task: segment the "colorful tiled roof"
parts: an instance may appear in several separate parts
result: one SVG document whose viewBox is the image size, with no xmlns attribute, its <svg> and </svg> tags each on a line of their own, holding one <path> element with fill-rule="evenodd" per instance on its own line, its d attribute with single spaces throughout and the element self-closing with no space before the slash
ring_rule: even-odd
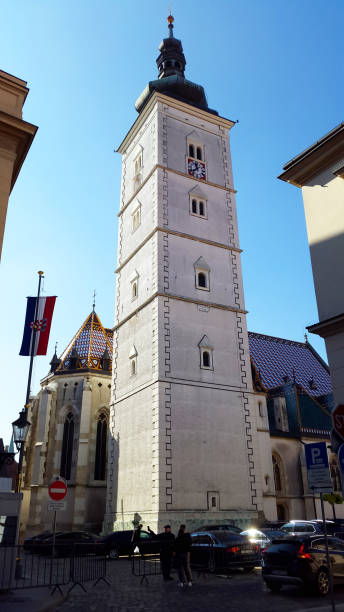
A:
<svg viewBox="0 0 344 612">
<path fill-rule="evenodd" d="M 266 389 L 271 389 L 294 381 L 299 384 L 312 396 L 320 396 L 332 393 L 332 387 L 328 368 L 321 358 L 308 342 L 302 343 L 252 332 L 248 332 L 251 358 L 262 383 Z"/>
<path fill-rule="evenodd" d="M 111 364 L 112 356 L 113 333 L 111 329 L 105 328 L 102 325 L 99 318 L 93 310 L 86 319 L 74 337 L 60 357 L 61 362 L 56 371 L 56 373 L 71 369 L 71 357 L 77 361 L 76 369 L 102 369 L 101 361 L 107 350 L 107 358 Z"/>
</svg>

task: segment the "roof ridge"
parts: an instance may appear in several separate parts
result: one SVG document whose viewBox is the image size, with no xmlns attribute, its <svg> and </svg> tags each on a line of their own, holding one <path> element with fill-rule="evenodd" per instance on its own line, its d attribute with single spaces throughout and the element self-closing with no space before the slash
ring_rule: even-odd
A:
<svg viewBox="0 0 344 612">
<path fill-rule="evenodd" d="M 306 348 L 309 343 L 301 342 L 273 336 L 256 332 L 252 332 L 248 331 L 248 335 L 253 337 L 258 338 L 275 341 L 283 343 L 287 343 L 291 345 L 300 346 Z"/>
</svg>

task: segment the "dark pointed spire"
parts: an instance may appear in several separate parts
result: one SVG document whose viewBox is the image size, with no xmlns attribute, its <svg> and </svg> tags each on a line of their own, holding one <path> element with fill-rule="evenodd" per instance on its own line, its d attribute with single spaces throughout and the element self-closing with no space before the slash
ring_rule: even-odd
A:
<svg viewBox="0 0 344 612">
<path fill-rule="evenodd" d="M 169 31 L 169 38 L 164 38 L 159 47 L 160 54 L 156 61 L 159 72 L 159 79 L 174 75 L 184 77 L 184 74 L 186 62 L 181 41 L 173 37 L 173 25 L 174 19 L 172 15 L 167 18 Z"/>
<path fill-rule="evenodd" d="M 69 368 L 70 370 L 74 370 L 78 368 L 78 363 L 80 358 L 75 346 L 74 346 L 69 359 Z"/>
<path fill-rule="evenodd" d="M 110 369 L 111 363 L 111 359 L 107 346 L 101 358 L 101 368 L 106 371 L 107 371 Z"/>
<path fill-rule="evenodd" d="M 54 354 L 51 361 L 50 362 L 50 373 L 54 373 L 57 369 L 61 362 L 61 361 L 57 356 L 57 345 L 58 343 L 56 341 Z"/>
</svg>

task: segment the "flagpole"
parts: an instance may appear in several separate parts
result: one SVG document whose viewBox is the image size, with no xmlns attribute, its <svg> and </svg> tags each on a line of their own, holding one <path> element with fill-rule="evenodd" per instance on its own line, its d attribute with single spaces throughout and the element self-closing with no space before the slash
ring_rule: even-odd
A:
<svg viewBox="0 0 344 612">
<path fill-rule="evenodd" d="M 37 319 L 41 286 L 41 282 L 43 277 L 43 271 L 39 271 L 38 274 L 39 275 L 37 297 L 35 308 L 34 318 L 33 325 L 33 331 L 30 354 L 30 360 L 27 387 L 25 404 L 22 412 L 24 413 L 26 421 L 27 419 L 30 396 L 31 383 L 33 366 L 33 362 L 35 354 L 35 344 L 37 329 Z M 24 450 L 24 443 L 22 443 L 20 448 L 18 466 L 17 483 L 16 492 L 20 492 L 21 487 L 22 473 L 22 469 Z"/>
</svg>

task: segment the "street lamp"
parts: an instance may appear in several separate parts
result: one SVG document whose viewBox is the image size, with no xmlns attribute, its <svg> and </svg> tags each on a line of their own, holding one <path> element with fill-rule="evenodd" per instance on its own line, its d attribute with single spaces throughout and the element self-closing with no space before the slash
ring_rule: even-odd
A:
<svg viewBox="0 0 344 612">
<path fill-rule="evenodd" d="M 20 413 L 18 419 L 12 423 L 13 435 L 13 439 L 19 453 L 18 472 L 16 488 L 16 492 L 20 492 L 21 484 L 21 478 L 23 459 L 24 444 L 26 439 L 30 424 L 27 420 L 26 415 L 27 417 L 26 406 Z"/>
</svg>

